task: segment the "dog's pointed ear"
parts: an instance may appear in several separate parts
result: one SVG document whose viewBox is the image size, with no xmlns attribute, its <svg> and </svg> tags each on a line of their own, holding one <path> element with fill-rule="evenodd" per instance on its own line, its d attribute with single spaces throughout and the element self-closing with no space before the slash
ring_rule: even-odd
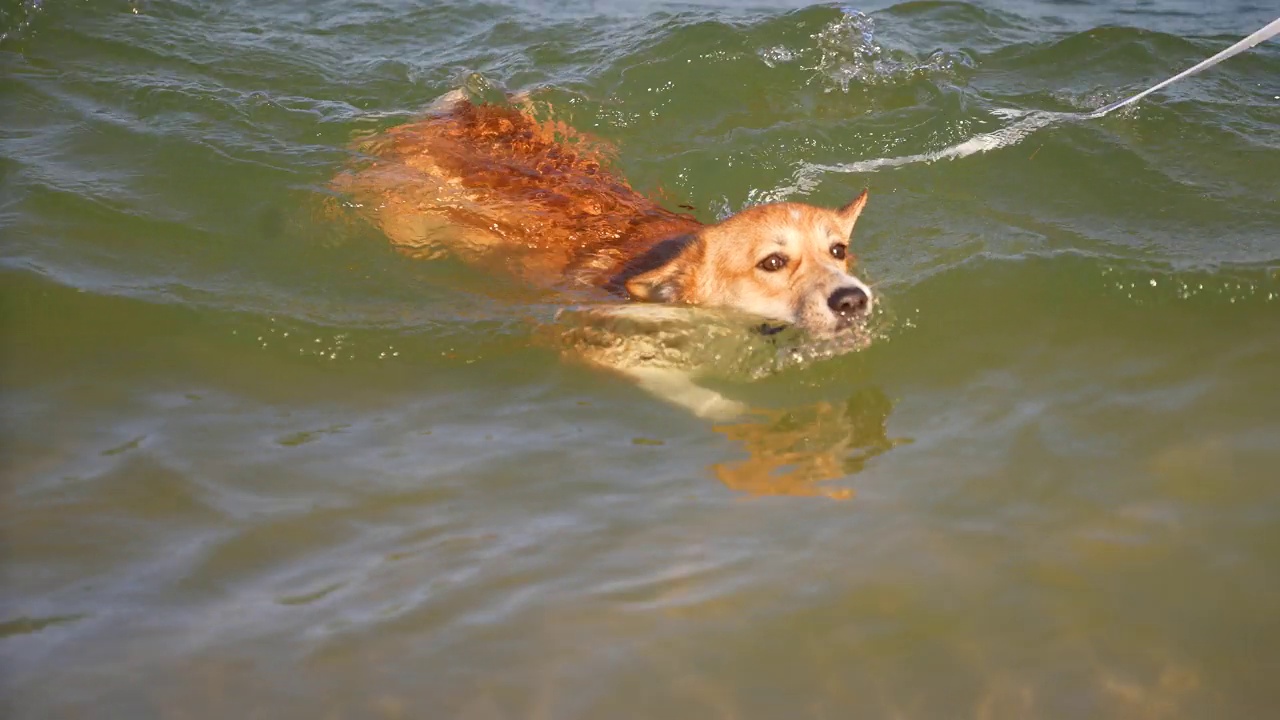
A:
<svg viewBox="0 0 1280 720">
<path fill-rule="evenodd" d="M 699 242 L 697 235 L 686 235 L 662 241 L 627 266 L 619 277 L 614 280 L 616 284 L 621 285 L 632 299 L 647 302 L 675 302 L 683 298 L 682 285 L 695 253 L 693 249 Z"/>
<path fill-rule="evenodd" d="M 868 198 L 868 190 L 864 189 L 855 199 L 837 211 L 843 225 L 846 237 L 851 234 L 856 222 L 867 202 Z"/>
</svg>

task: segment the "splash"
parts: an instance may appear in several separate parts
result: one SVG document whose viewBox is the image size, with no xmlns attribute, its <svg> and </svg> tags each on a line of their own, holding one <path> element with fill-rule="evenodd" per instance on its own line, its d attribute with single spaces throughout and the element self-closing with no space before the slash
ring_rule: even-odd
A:
<svg viewBox="0 0 1280 720">
<path fill-rule="evenodd" d="M 921 61 L 904 53 L 888 50 L 875 40 L 875 22 L 872 17 L 858 10 L 843 8 L 841 17 L 810 36 L 814 43 L 811 47 L 795 49 L 780 45 L 761 49 L 756 54 L 770 68 L 797 61 L 808 61 L 814 64 L 801 66 L 814 73 L 806 83 L 825 82 L 824 92 L 839 90 L 846 93 L 855 88 L 865 90 L 873 87 L 893 85 L 919 77 L 957 77 L 961 70 L 975 66 L 972 59 L 963 52 L 937 50 Z"/>
<path fill-rule="evenodd" d="M 0 45 L 9 42 L 17 42 L 27 38 L 33 24 L 44 9 L 44 0 L 26 0 L 11 8 L 0 8 Z"/>
</svg>

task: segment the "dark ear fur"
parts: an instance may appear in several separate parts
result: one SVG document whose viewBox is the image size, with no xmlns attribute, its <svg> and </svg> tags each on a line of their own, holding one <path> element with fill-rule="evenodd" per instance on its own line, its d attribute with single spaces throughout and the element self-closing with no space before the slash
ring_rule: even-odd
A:
<svg viewBox="0 0 1280 720">
<path fill-rule="evenodd" d="M 684 266 L 689 260 L 690 250 L 697 242 L 697 235 L 691 234 L 668 239 L 658 243 L 645 253 L 629 262 L 618 275 L 611 280 L 610 287 L 615 290 L 624 290 L 632 299 L 647 302 L 674 302 L 680 298 L 680 288 L 679 284 Z"/>
<path fill-rule="evenodd" d="M 673 263 L 634 277 L 625 283 L 625 288 L 631 299 L 647 302 L 654 302 L 667 303 L 674 302 L 678 296 L 678 288 L 675 282 L 676 270 Z"/>
</svg>

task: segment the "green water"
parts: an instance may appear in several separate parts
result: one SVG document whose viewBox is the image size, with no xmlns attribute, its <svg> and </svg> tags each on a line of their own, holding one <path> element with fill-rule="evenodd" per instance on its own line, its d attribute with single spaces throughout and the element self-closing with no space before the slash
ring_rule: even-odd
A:
<svg viewBox="0 0 1280 720">
<path fill-rule="evenodd" d="M 954 160 L 851 173 L 835 166 L 933 152 L 1012 123 L 1002 110 L 1089 110 L 1148 86 L 1269 22 L 1277 13 L 1260 2 L 917 2 L 863 7 L 624 3 L 210 2 L 6 0 L 0 5 L 0 390 L 3 400 L 0 530 L 0 708 L 13 718 L 1265 718 L 1280 708 L 1280 49 L 1270 43 L 1111 117 L 1042 128 L 1016 144 Z M 425 263 L 397 256 L 374 230 L 317 213 L 325 182 L 347 161 L 352 137 L 402 122 L 443 92 L 463 85 L 481 94 L 530 88 L 565 120 L 617 143 L 627 177 L 708 219 L 777 196 L 833 206 L 872 188 L 852 249 L 886 306 L 884 337 L 866 350 L 716 387 L 765 412 L 751 422 L 714 427 L 613 377 L 564 362 L 537 337 L 556 300 L 448 259 Z"/>
</svg>

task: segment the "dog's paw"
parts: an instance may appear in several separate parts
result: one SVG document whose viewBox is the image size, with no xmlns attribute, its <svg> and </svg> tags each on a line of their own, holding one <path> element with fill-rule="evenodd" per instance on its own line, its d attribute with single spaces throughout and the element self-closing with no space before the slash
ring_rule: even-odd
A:
<svg viewBox="0 0 1280 720">
<path fill-rule="evenodd" d="M 750 412 L 749 406 L 741 402 L 735 401 L 713 392 L 711 396 L 703 398 L 700 405 L 693 408 L 696 415 L 702 418 L 718 422 L 728 422 L 742 418 Z"/>
<path fill-rule="evenodd" d="M 425 109 L 427 114 L 438 115 L 446 114 L 453 110 L 461 102 L 468 99 L 468 95 L 465 89 L 461 88 L 455 88 L 446 92 L 432 101 Z"/>
<path fill-rule="evenodd" d="M 732 420 L 742 416 L 749 410 L 747 405 L 729 399 L 717 391 L 698 385 L 686 371 L 669 368 L 633 367 L 622 370 L 639 384 L 642 388 L 667 401 L 691 411 L 699 417 L 722 422 Z"/>
</svg>

